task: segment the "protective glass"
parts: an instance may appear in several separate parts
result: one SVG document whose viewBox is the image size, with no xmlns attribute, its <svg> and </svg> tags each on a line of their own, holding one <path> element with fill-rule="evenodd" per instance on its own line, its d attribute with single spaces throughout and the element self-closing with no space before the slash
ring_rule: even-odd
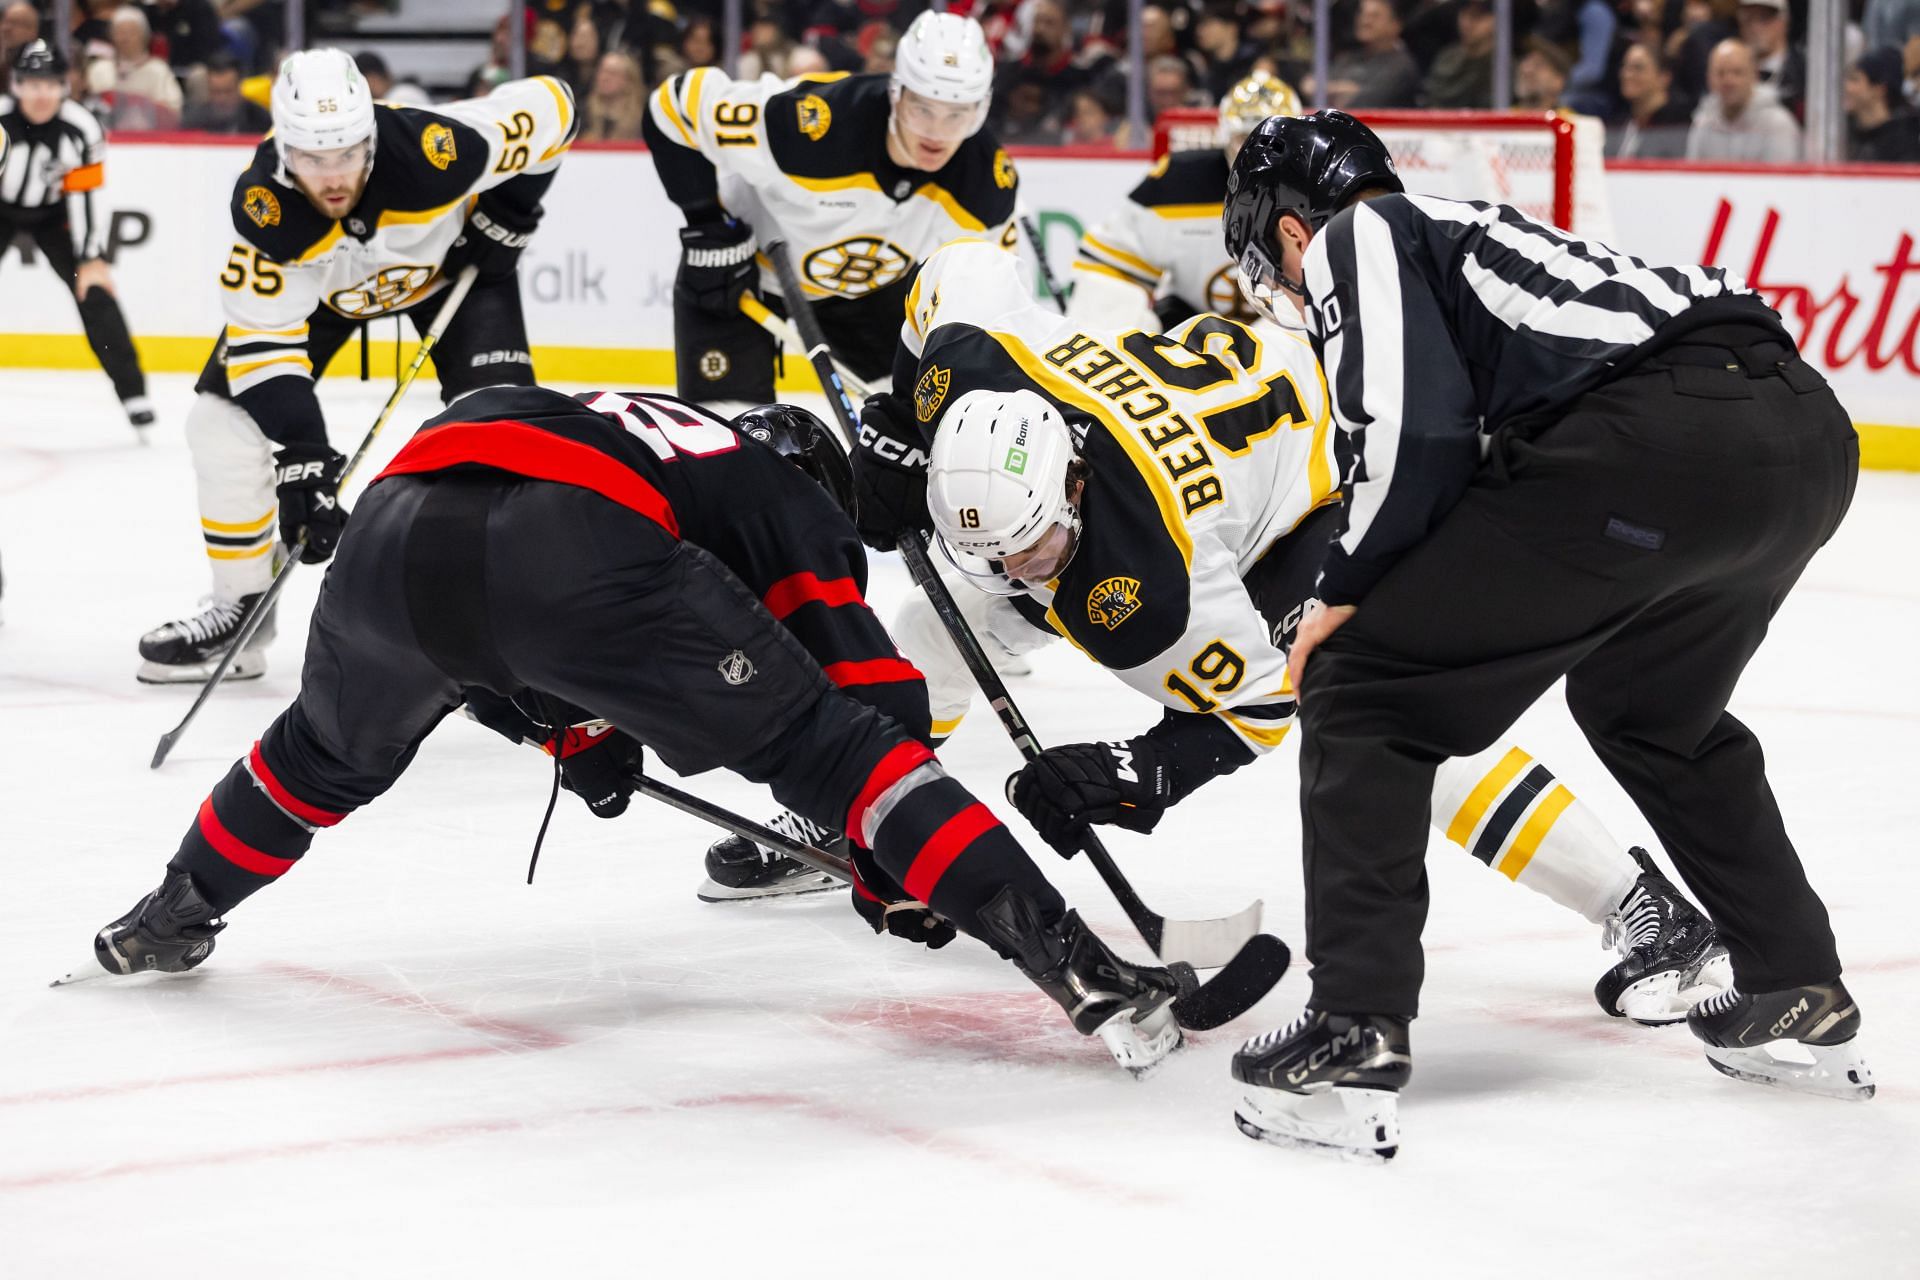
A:
<svg viewBox="0 0 1920 1280">
<path fill-rule="evenodd" d="M 895 109 L 901 126 L 921 137 L 935 142 L 956 142 L 964 140 L 978 129 L 986 103 L 970 104 L 944 102 L 922 96 L 902 87 Z"/>
<path fill-rule="evenodd" d="M 289 147 L 284 151 L 284 163 L 289 173 L 312 180 L 318 180 L 357 175 L 369 170 L 372 160 L 372 139 L 347 146 L 323 150 L 311 150 Z"/>
</svg>

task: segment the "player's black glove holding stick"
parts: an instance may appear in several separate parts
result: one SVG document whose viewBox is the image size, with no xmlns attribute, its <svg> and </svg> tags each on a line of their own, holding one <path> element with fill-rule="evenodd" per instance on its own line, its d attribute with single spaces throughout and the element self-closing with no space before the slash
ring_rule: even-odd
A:
<svg viewBox="0 0 1920 1280">
<path fill-rule="evenodd" d="M 276 451 L 274 477 L 281 543 L 290 548 L 304 538 L 301 563 L 316 564 L 330 560 L 344 530 L 348 513 L 339 500 L 338 491 L 345 465 L 345 457 L 323 443 L 299 443 L 286 445 Z"/>
<path fill-rule="evenodd" d="M 884 393 L 869 397 L 861 409 L 859 437 L 853 457 L 855 524 L 863 543 L 877 550 L 892 551 L 906 531 L 928 532 L 932 527 L 927 508 L 927 439 L 914 417 L 911 403 L 902 397 Z"/>
</svg>

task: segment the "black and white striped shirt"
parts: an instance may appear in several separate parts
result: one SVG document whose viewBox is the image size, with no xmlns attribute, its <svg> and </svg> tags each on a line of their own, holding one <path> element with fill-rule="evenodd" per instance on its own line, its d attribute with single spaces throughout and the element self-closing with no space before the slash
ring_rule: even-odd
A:
<svg viewBox="0 0 1920 1280">
<path fill-rule="evenodd" d="M 29 122 L 12 96 L 0 96 L 0 124 L 11 141 L 4 162 L 0 162 L 0 220 L 12 221 L 22 213 L 38 212 L 66 199 L 78 258 L 83 262 L 103 255 L 107 230 L 107 214 L 95 198 L 103 178 L 105 136 L 96 118 L 81 105 L 65 99 L 53 117 L 40 126 Z"/>
<path fill-rule="evenodd" d="M 1345 484 L 1345 527 L 1329 552 L 1319 589 L 1327 603 L 1356 603 L 1395 560 L 1429 532 L 1462 496 L 1485 454 L 1488 437 L 1516 419 L 1553 412 L 1598 384 L 1640 349 L 1662 345 L 1675 332 L 1728 308 L 1778 323 L 1738 277 L 1718 268 L 1656 266 L 1527 218 L 1509 206 L 1390 194 L 1337 214 L 1307 247 L 1303 274 L 1313 306 L 1308 317 L 1340 424 L 1336 453 Z"/>
</svg>

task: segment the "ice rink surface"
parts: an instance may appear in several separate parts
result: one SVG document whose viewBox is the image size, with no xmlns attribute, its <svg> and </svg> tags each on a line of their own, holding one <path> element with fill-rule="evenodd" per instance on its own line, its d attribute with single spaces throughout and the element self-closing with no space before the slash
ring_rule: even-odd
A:
<svg viewBox="0 0 1920 1280">
<path fill-rule="evenodd" d="M 1911 642 L 1920 629 L 1920 476 L 1867 473 L 1843 531 L 1815 562 L 1741 686 L 1734 709 L 1760 732 L 1789 825 L 1832 911 L 1881 1094 L 1867 1105 L 1789 1096 L 1718 1077 L 1683 1028 L 1642 1029 L 1603 1016 L 1589 990 L 1608 962 L 1593 928 L 1445 845 L 1432 851 L 1428 976 L 1399 1158 L 1388 1167 L 1348 1166 L 1247 1141 L 1233 1129 L 1227 1059 L 1241 1038 L 1289 1019 L 1305 999 L 1305 960 L 1251 1016 L 1201 1036 L 1146 1083 L 1132 1082 L 1008 966 L 966 939 L 937 954 L 869 934 L 838 892 L 779 904 L 708 906 L 693 898 L 710 829 L 644 800 L 610 823 L 563 795 L 534 886 L 522 882 L 550 780 L 546 761 L 463 721 L 444 724 L 390 795 L 321 837 L 300 868 L 235 911 L 213 959 L 196 974 L 47 989 L 47 980 L 90 960 L 90 935 L 152 887 L 204 794 L 295 693 L 305 622 L 322 574 L 305 567 L 288 588 L 266 678 L 222 689 L 160 772 L 146 762 L 195 691 L 135 684 L 136 638 L 208 589 L 182 427 L 190 378 L 158 377 L 153 447 L 137 448 L 100 374 L 0 373 L 0 856 L 0 1277 L 116 1272 L 208 1276 L 1318 1275 L 1887 1277 L 1920 1275 L 1920 748 Z M 1148 901 L 1170 914 L 1217 915 L 1264 897 L 1270 927 L 1300 947 L 1296 746 L 1175 809 L 1151 840 L 1119 832 L 1110 843 Z M 1138 733 L 1156 713 L 1061 645 L 1013 689 L 1046 742 Z M 1631 843 L 1650 834 L 1550 697 L 1515 732 Z M 951 769 L 991 799 L 1017 756 L 983 707 L 943 753 Z M 1132 955 L 1146 954 L 1089 868 L 1040 852 L 1042 864 L 1090 919 Z M 336 446 L 351 450 L 388 388 L 333 380 L 324 386 Z M 689 788 L 759 817 L 770 803 L 749 785 L 716 773 Z M 424 379 L 377 450 L 384 460 L 437 402 Z M 885 614 L 909 586 L 897 564 L 877 565 L 873 594 Z"/>
</svg>

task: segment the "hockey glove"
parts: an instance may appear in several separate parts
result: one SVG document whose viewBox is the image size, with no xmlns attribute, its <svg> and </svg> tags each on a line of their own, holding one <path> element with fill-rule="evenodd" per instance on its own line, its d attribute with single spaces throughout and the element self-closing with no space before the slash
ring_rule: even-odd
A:
<svg viewBox="0 0 1920 1280">
<path fill-rule="evenodd" d="M 303 537 L 306 541 L 301 563 L 322 564 L 330 558 L 344 530 L 348 512 L 339 502 L 338 490 L 345 463 L 344 456 L 322 444 L 288 444 L 275 453 L 276 466 L 274 476 L 278 506 L 278 520 L 281 542 L 289 548 Z"/>
<path fill-rule="evenodd" d="M 531 214 L 499 206 L 488 208 L 483 201 L 470 212 L 465 228 L 443 258 L 442 273 L 452 279 L 469 264 L 477 268 L 476 284 L 488 284 L 512 278 L 516 274 L 518 261 L 540 221 L 544 209 L 537 204 Z"/>
<path fill-rule="evenodd" d="M 613 818 L 624 812 L 644 767 L 644 750 L 641 743 L 610 725 L 570 726 L 560 736 L 557 746 L 550 740 L 544 749 L 558 754 L 563 788 L 578 794 L 597 818 Z"/>
<path fill-rule="evenodd" d="M 754 259 L 756 244 L 752 228 L 739 220 L 724 219 L 690 225 L 681 229 L 682 257 L 674 287 L 675 305 L 688 306 L 717 319 L 740 320 L 740 299 L 750 291 L 758 275 Z"/>
<path fill-rule="evenodd" d="M 958 936 L 955 926 L 909 895 L 878 867 L 869 851 L 849 844 L 855 878 L 850 890 L 853 907 L 877 934 L 885 933 L 938 950 Z"/>
<path fill-rule="evenodd" d="M 1126 742 L 1068 744 L 1047 749 L 1007 780 L 1007 797 L 1048 844 L 1068 859 L 1079 852 L 1090 823 L 1114 824 L 1139 833 L 1150 833 L 1175 797 L 1158 746 L 1144 735 Z"/>
<path fill-rule="evenodd" d="M 932 526 L 927 507 L 927 442 L 908 401 L 890 393 L 870 396 L 861 409 L 858 442 L 852 458 L 856 527 L 863 542 L 876 550 L 891 550 L 909 530 L 928 532 Z"/>
</svg>

